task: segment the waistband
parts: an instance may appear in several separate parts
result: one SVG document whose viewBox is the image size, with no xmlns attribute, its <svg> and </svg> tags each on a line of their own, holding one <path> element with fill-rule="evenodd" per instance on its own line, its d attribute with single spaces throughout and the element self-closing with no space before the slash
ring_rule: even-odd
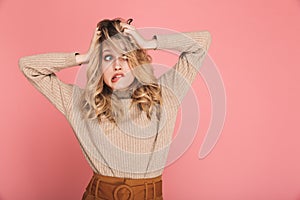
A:
<svg viewBox="0 0 300 200">
<path fill-rule="evenodd" d="M 139 179 L 129 178 L 117 177 L 107 176 L 93 172 L 93 176 L 95 179 L 99 179 L 103 181 L 104 182 L 114 184 L 122 183 L 125 184 L 132 186 L 140 185 L 144 185 L 146 183 L 153 183 L 158 182 L 162 180 L 162 175 L 156 177 L 150 178 L 137 178 Z"/>
<path fill-rule="evenodd" d="M 93 172 L 93 176 L 88 185 L 87 189 L 87 195 L 85 195 L 86 198 L 82 198 L 85 200 L 95 199 L 99 200 L 103 199 L 124 200 L 147 199 L 151 198 L 155 200 L 162 199 L 162 175 L 156 177 L 150 178 L 137 178 L 139 179 L 107 176 Z M 90 197 L 86 197 L 87 196 L 91 196 Z"/>
</svg>

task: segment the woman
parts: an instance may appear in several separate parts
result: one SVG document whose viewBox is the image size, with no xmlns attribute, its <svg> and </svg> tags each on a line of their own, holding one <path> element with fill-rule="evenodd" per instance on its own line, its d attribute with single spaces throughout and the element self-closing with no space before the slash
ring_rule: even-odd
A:
<svg viewBox="0 0 300 200">
<path fill-rule="evenodd" d="M 175 124 L 177 112 L 180 104 L 194 79 L 208 50 L 211 39 L 208 31 L 199 31 L 182 33 L 162 34 L 156 34 L 149 40 L 144 39 L 131 24 L 132 18 L 126 21 L 120 18 L 110 20 L 106 19 L 99 22 L 95 31 L 88 52 L 81 54 L 77 52 L 71 53 L 48 53 L 22 57 L 19 61 L 20 69 L 28 79 L 66 118 L 72 127 L 81 147 L 82 151 L 93 171 L 93 175 L 81 199 L 87 200 L 96 199 L 129 199 L 133 200 L 148 199 L 162 200 L 162 173 L 165 166 Z M 181 53 L 176 64 L 165 73 L 158 78 L 154 76 L 151 58 L 146 51 L 160 49 L 176 50 Z M 88 64 L 86 88 L 82 89 L 74 84 L 67 84 L 58 79 L 55 73 L 64 68 L 84 64 Z"/>
</svg>

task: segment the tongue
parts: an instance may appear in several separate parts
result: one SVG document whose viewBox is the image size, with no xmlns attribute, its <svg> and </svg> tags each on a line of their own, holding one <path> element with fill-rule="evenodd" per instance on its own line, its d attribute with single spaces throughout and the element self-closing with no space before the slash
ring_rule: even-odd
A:
<svg viewBox="0 0 300 200">
<path fill-rule="evenodd" d="M 113 77 L 112 80 L 112 82 L 114 82 L 118 81 L 121 77 Z"/>
</svg>

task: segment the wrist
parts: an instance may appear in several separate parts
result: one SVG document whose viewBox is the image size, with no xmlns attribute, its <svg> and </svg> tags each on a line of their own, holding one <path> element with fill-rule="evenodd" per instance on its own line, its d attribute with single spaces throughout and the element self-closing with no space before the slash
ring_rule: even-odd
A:
<svg viewBox="0 0 300 200">
<path fill-rule="evenodd" d="M 88 63 L 89 59 L 89 58 L 88 54 L 81 54 L 77 52 L 75 54 L 76 63 L 79 65 L 83 64 Z"/>
<path fill-rule="evenodd" d="M 153 39 L 147 41 L 145 45 L 144 46 L 145 49 L 153 49 L 153 50 L 157 49 L 157 40 L 153 38 Z"/>
</svg>

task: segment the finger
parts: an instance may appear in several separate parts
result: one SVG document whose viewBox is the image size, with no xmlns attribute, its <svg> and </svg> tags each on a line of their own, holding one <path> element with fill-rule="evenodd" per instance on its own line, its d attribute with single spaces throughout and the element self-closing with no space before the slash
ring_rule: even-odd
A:
<svg viewBox="0 0 300 200">
<path fill-rule="evenodd" d="M 126 23 L 121 22 L 120 24 L 123 28 L 127 28 L 131 30 L 135 30 L 135 27 Z"/>
<path fill-rule="evenodd" d="M 127 23 L 121 22 L 120 21 L 120 25 L 123 26 L 127 25 Z"/>
<path fill-rule="evenodd" d="M 133 20 L 134 19 L 130 18 L 126 21 L 128 24 L 132 24 L 131 23 Z"/>
<path fill-rule="evenodd" d="M 97 27 L 94 31 L 95 34 L 99 32 L 100 32 Z"/>
<path fill-rule="evenodd" d="M 128 33 L 130 30 L 126 28 L 124 28 L 123 32 L 126 33 Z"/>
<path fill-rule="evenodd" d="M 123 30 L 124 35 L 131 37 L 133 33 L 133 31 L 128 29 L 124 29 L 124 32 Z"/>
<path fill-rule="evenodd" d="M 129 34 L 126 28 L 123 32 L 125 36 L 129 37 L 130 36 L 130 32 Z"/>
</svg>

